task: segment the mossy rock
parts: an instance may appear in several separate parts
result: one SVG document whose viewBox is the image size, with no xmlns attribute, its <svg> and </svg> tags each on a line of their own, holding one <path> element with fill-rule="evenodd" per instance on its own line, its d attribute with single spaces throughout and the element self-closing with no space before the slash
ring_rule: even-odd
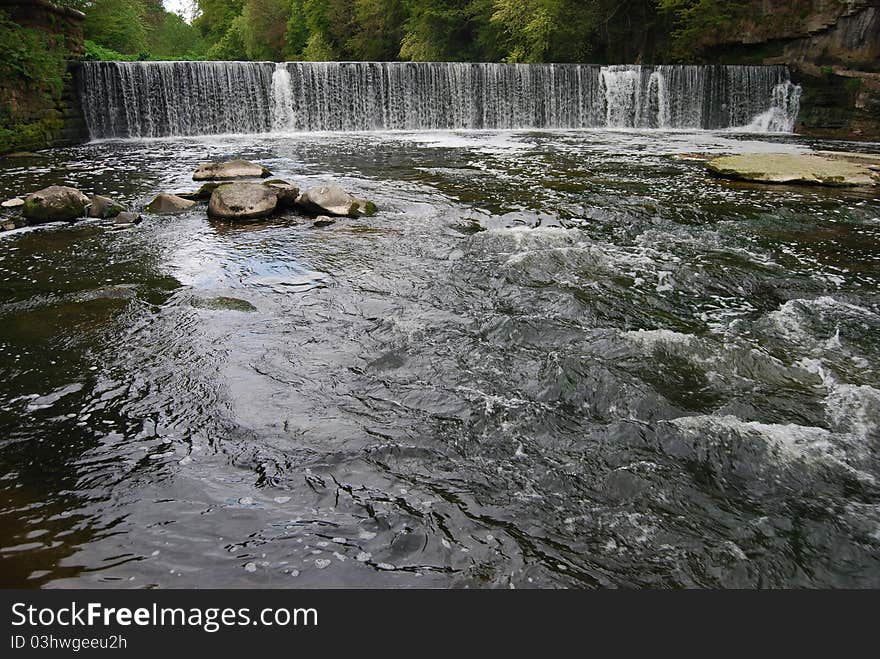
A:
<svg viewBox="0 0 880 659">
<path fill-rule="evenodd" d="M 28 196 L 22 208 L 23 214 L 27 219 L 34 223 L 39 223 L 57 221 L 74 221 L 84 216 L 89 199 L 76 189 L 64 186 L 51 186 Z"/>
</svg>

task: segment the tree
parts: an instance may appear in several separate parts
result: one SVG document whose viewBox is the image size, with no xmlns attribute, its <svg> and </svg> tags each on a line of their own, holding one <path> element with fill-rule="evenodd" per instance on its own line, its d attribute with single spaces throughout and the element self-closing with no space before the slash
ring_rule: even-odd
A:
<svg viewBox="0 0 880 659">
<path fill-rule="evenodd" d="M 599 19 L 599 9 L 597 1 L 557 0 L 495 0 L 492 21 L 503 30 L 508 62 L 582 62 L 590 53 L 590 44 Z"/>
<path fill-rule="evenodd" d="M 291 7 L 290 0 L 246 0 L 243 10 L 241 27 L 243 40 L 248 58 L 252 60 L 262 60 L 279 61 L 283 60 L 286 49 L 286 36 Z"/>
<path fill-rule="evenodd" d="M 417 61 L 486 61 L 498 59 L 497 40 L 497 30 L 490 20 L 494 9 L 492 0 L 409 0 L 409 17 L 405 25 L 406 33 L 402 41 L 401 58 Z"/>
<path fill-rule="evenodd" d="M 395 60 L 399 58 L 402 43 L 405 33 L 403 28 L 409 13 L 403 0 L 354 0 L 354 31 L 347 43 L 347 48 L 352 54 L 354 59 L 368 61 L 378 61 Z"/>
<path fill-rule="evenodd" d="M 86 38 L 98 44 L 127 55 L 137 55 L 145 50 L 147 43 L 147 30 L 144 20 L 144 6 L 137 0 L 92 0 L 85 9 L 86 15 L 84 28 Z"/>
</svg>

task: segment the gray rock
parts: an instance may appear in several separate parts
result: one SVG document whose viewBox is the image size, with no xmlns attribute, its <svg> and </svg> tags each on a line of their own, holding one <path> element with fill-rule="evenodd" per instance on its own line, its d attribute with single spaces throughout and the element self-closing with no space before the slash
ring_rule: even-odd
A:
<svg viewBox="0 0 880 659">
<path fill-rule="evenodd" d="M 89 199 L 82 193 L 74 188 L 63 186 L 52 186 L 27 196 L 23 209 L 24 216 L 34 223 L 57 221 L 73 221 L 84 216 Z"/>
<path fill-rule="evenodd" d="M 234 160 L 234 161 L 215 163 L 207 163 L 199 166 L 193 176 L 193 181 L 229 180 L 255 178 L 266 178 L 271 176 L 271 172 L 262 166 L 255 163 L 243 160 Z"/>
<path fill-rule="evenodd" d="M 336 223 L 336 220 L 330 217 L 326 216 L 320 216 L 316 218 L 313 226 L 317 228 L 321 228 L 325 227 L 330 226 Z"/>
<path fill-rule="evenodd" d="M 18 198 L 13 198 L 1 203 L 0 207 L 7 209 L 14 209 L 23 207 L 25 203 L 24 199 Z"/>
<path fill-rule="evenodd" d="M 866 163 L 864 164 L 810 154 L 774 154 L 744 154 L 717 158 L 709 162 L 707 166 L 710 172 L 721 177 L 757 183 L 818 185 L 836 187 L 852 187 L 866 185 L 873 185 L 874 181 Z"/>
<path fill-rule="evenodd" d="M 113 220 L 115 225 L 135 225 L 139 224 L 144 220 L 141 216 L 135 213 L 125 211 L 118 214 Z"/>
<path fill-rule="evenodd" d="M 10 231 L 16 228 L 14 221 L 10 220 L 3 220 L 0 224 L 0 228 L 5 231 Z"/>
<path fill-rule="evenodd" d="M 357 217 L 375 214 L 376 206 L 371 202 L 356 198 L 337 186 L 324 186 L 309 189 L 297 199 L 297 205 L 309 214 L 338 216 Z"/>
<path fill-rule="evenodd" d="M 273 189 L 258 183 L 232 183 L 219 186 L 212 195 L 208 208 L 208 215 L 214 219 L 245 221 L 267 217 L 274 212 L 278 204 L 278 195 Z"/>
<path fill-rule="evenodd" d="M 204 184 L 196 192 L 186 192 L 176 193 L 176 196 L 189 200 L 196 201 L 205 201 L 209 200 L 214 191 L 221 183 L 209 182 Z"/>
<path fill-rule="evenodd" d="M 89 210 L 89 217 L 93 218 L 110 219 L 115 217 L 126 210 L 124 207 L 113 200 L 103 196 L 96 195 L 91 198 L 91 204 Z"/>
<path fill-rule="evenodd" d="M 173 195 L 161 193 L 146 207 L 147 212 L 158 214 L 171 214 L 180 213 L 190 209 L 196 205 L 196 202 Z"/>
<path fill-rule="evenodd" d="M 296 204 L 300 192 L 298 188 L 284 181 L 278 180 L 273 180 L 263 184 L 272 189 L 276 192 L 278 199 L 278 207 L 284 209 L 293 208 Z"/>
</svg>

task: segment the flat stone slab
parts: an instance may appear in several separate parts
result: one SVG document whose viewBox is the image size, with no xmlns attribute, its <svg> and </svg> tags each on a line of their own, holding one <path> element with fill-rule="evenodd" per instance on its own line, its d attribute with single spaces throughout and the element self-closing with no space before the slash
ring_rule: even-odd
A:
<svg viewBox="0 0 880 659">
<path fill-rule="evenodd" d="M 13 198 L 6 201 L 2 202 L 1 207 L 6 209 L 10 209 L 24 207 L 25 203 L 24 199 L 20 198 Z"/>
<path fill-rule="evenodd" d="M 759 183 L 816 185 L 836 187 L 847 187 L 868 186 L 879 183 L 868 167 L 868 163 L 854 162 L 811 154 L 762 154 L 727 155 L 707 162 L 707 167 L 711 173 L 726 178 Z"/>
<path fill-rule="evenodd" d="M 235 160 L 227 162 L 201 164 L 196 170 L 193 176 L 193 181 L 212 181 L 263 178 L 271 177 L 271 172 L 260 165 L 249 161 L 241 160 Z"/>
</svg>

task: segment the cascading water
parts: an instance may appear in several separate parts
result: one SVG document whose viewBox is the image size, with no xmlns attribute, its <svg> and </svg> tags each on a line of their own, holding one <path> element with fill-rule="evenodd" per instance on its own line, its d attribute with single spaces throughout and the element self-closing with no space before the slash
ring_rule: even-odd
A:
<svg viewBox="0 0 880 659">
<path fill-rule="evenodd" d="M 87 62 L 80 69 L 79 84 L 84 113 L 93 139 L 298 131 L 354 131 L 375 130 L 551 128 L 719 129 L 740 128 L 760 132 L 785 132 L 793 130 L 799 110 L 800 88 L 792 84 L 787 67 L 729 66 L 625 66 L 434 63 L 283 63 L 201 62 Z"/>
<path fill-rule="evenodd" d="M 286 66 L 280 63 L 276 67 L 272 80 L 272 130 L 277 131 L 294 130 L 296 126 L 296 120 L 293 100 L 290 74 Z"/>
</svg>

